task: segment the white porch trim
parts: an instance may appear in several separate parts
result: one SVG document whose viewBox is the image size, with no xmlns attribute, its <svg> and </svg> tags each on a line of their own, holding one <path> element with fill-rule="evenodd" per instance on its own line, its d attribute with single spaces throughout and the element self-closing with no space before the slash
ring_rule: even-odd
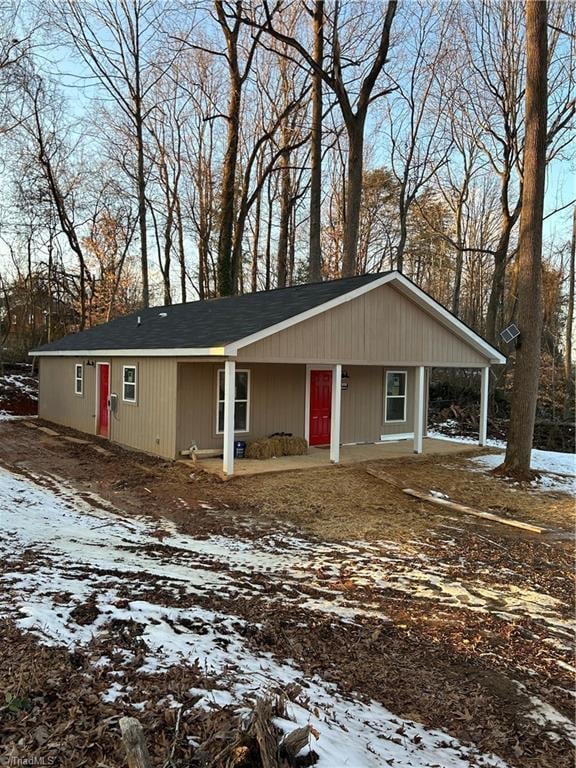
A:
<svg viewBox="0 0 576 768">
<path fill-rule="evenodd" d="M 414 432 L 405 433 L 389 434 L 380 435 L 379 441 L 376 441 L 376 444 L 386 442 L 396 442 L 415 438 L 414 437 Z"/>
<path fill-rule="evenodd" d="M 236 364 L 234 360 L 226 360 L 224 368 L 224 419 L 223 442 L 223 471 L 228 477 L 234 474 L 234 430 L 235 408 L 235 372 Z"/>
<path fill-rule="evenodd" d="M 414 403 L 414 453 L 419 454 L 423 452 L 424 411 L 425 405 L 425 392 L 424 388 L 425 376 L 425 366 L 417 366 L 415 370 Z"/>
<path fill-rule="evenodd" d="M 333 463 L 339 463 L 340 457 L 341 408 L 342 376 L 342 364 L 336 364 L 332 369 L 332 389 L 330 445 L 330 461 Z"/>
<path fill-rule="evenodd" d="M 479 446 L 485 446 L 487 442 L 488 403 L 489 395 L 489 383 L 490 367 L 486 366 L 481 369 L 480 409 L 479 428 Z"/>
</svg>

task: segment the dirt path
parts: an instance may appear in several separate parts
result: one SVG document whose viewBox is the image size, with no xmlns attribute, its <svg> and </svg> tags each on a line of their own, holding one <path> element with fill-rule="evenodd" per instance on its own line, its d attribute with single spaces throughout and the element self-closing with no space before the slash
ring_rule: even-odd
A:
<svg viewBox="0 0 576 768">
<path fill-rule="evenodd" d="M 149 720 L 169 687 L 157 683 L 172 680 L 181 658 L 188 658 L 179 692 L 206 685 L 205 676 L 216 675 L 211 684 L 237 696 L 243 673 L 256 659 L 260 669 L 298 669 L 298 685 L 335 683 L 340 694 L 370 699 L 406 721 L 416 721 L 504 758 L 510 765 L 564 768 L 574 761 L 567 720 L 572 710 L 573 665 L 570 622 L 573 614 L 572 543 L 566 540 L 528 535 L 420 509 L 356 468 L 311 474 L 221 483 L 181 467 L 109 446 L 69 442 L 17 423 L 0 423 L 0 464 L 14 473 L 3 507 L 18 512 L 17 500 L 23 492 L 32 517 L 14 513 L 4 532 L 12 530 L 22 546 L 16 553 L 7 539 L 3 564 L 14 621 L 41 634 L 40 614 L 64 644 L 79 643 L 86 649 L 79 663 L 85 673 L 101 658 L 108 658 L 96 678 L 97 712 L 121 670 L 124 692 L 107 705 L 115 712 L 126 711 L 146 697 L 145 715 Z M 497 504 L 515 504 L 514 513 L 568 528 L 568 499 L 525 490 L 508 491 L 503 482 L 468 472 L 464 462 L 452 457 L 446 466 L 442 461 L 387 463 L 386 470 L 413 477 L 425 467 L 433 488 L 467 496 L 460 500 L 475 503 L 490 490 Z M 20 652 L 30 641 L 6 627 L 5 642 L 14 664 L 8 668 L 9 685 L 31 651 Z M 27 481 L 51 495 L 59 512 L 38 517 Z M 221 693 L 218 706 L 231 702 Z M 82 716 L 92 717 L 87 703 Z"/>
</svg>

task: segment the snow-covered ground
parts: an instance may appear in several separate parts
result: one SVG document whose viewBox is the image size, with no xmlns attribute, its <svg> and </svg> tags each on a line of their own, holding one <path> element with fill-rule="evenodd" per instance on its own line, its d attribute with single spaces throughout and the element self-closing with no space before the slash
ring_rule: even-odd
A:
<svg viewBox="0 0 576 768">
<path fill-rule="evenodd" d="M 368 586 L 374 595 L 391 589 L 430 600 L 432 605 L 464 605 L 470 610 L 536 618 L 551 644 L 566 648 L 571 639 L 571 624 L 561 617 L 563 605 L 552 596 L 504 583 L 482 583 L 477 574 L 454 577 L 454 567 L 444 568 L 425 555 L 428 543 L 415 541 L 405 545 L 389 542 L 313 543 L 284 530 L 254 539 L 222 536 L 197 538 L 179 533 L 170 522 L 120 516 L 104 499 L 81 497 L 61 479 L 47 476 L 25 478 L 0 470 L 0 552 L 6 571 L 0 579 L 0 614 L 13 616 L 21 628 L 36 633 L 44 643 L 75 647 L 89 644 L 93 637 L 109 638 L 111 647 L 129 662 L 135 655 L 108 626 L 113 619 L 137 621 L 143 628 L 143 671 L 160 672 L 171 665 L 198 660 L 207 673 L 218 676 L 220 691 L 206 691 L 203 700 L 207 707 L 216 697 L 242 706 L 257 695 L 299 680 L 305 692 L 289 705 L 290 720 L 277 722 L 286 731 L 309 722 L 321 735 L 311 746 L 320 757 L 320 768 L 393 766 L 418 767 L 504 766 L 501 760 L 460 744 L 451 737 L 396 716 L 377 703 L 343 697 L 333 685 L 317 677 L 306 679 L 296 662 L 281 662 L 247 647 L 244 618 L 194 604 L 197 598 L 212 593 L 225 597 L 259 597 L 323 613 L 332 613 L 348 623 L 365 614 L 388 621 L 378 604 L 354 603 L 336 585 L 344 573 L 356 584 Z M 113 663 L 109 654 L 96 662 L 110 673 L 109 699 L 126 701 L 126 707 L 133 706 L 118 663 Z M 74 609 L 88 601 L 98 608 L 93 623 L 76 623 Z M 552 731 L 566 733 L 561 715 L 554 711 Z M 262 577 L 276 588 L 269 595 L 262 585 Z M 129 584 L 130 600 L 124 598 Z"/>
<path fill-rule="evenodd" d="M 576 455 L 572 453 L 555 452 L 533 449 L 531 453 L 531 469 L 541 473 L 541 477 L 534 481 L 532 485 L 544 490 L 561 491 L 576 495 Z M 493 469 L 501 464 L 503 460 L 503 453 L 474 457 L 471 461 L 483 468 Z M 448 436 L 438 431 L 429 431 L 428 437 L 440 440 L 470 444 L 478 443 L 476 439 L 460 435 Z M 504 453 L 506 447 L 506 442 L 499 440 L 488 439 L 487 443 L 488 447 L 501 449 Z"/>
<path fill-rule="evenodd" d="M 311 550 L 310 545 L 298 539 L 274 541 L 267 537 L 256 542 L 222 537 L 198 539 L 176 533 L 168 523 L 159 546 L 157 521 L 122 518 L 100 499 L 100 510 L 78 497 L 69 487 L 52 479 L 56 492 L 0 469 L 1 556 L 8 570 L 3 577 L 0 612 L 15 617 L 20 627 L 35 632 L 46 643 L 73 647 L 87 644 L 95 634 L 105 634 L 111 619 L 132 619 L 144 626 L 144 671 L 156 672 L 170 665 L 198 659 L 205 669 L 218 676 L 221 689 L 217 695 L 241 706 L 264 690 L 297 681 L 305 684 L 305 695 L 288 705 L 289 719 L 276 721 L 286 732 L 309 722 L 321 734 L 312 746 L 320 757 L 318 765 L 327 768 L 388 765 L 457 768 L 470 765 L 503 766 L 503 761 L 460 744 L 445 734 L 399 718 L 377 703 L 344 698 L 333 685 L 317 677 L 305 680 L 296 663 L 280 663 L 267 654 L 253 652 L 247 647 L 239 617 L 194 605 L 194 597 L 210 591 L 222 595 L 253 594 L 261 588 L 249 578 L 255 571 L 291 584 L 297 590 L 313 559 L 313 566 L 336 567 L 333 546 Z M 122 669 L 103 656 L 97 664 L 110 670 L 109 700 L 128 695 L 122 684 Z M 77 624 L 71 614 L 76 606 L 93 599 L 99 612 L 93 624 Z M 338 602 L 327 587 L 327 605 L 311 600 L 305 605 L 310 611 L 341 610 L 353 620 L 354 610 Z M 385 578 L 386 563 L 396 562 L 392 545 L 370 555 L 376 567 L 377 581 Z M 116 635 L 109 642 L 127 661 L 134 656 Z M 175 597 L 170 601 L 154 599 L 158 589 Z M 120 590 L 130 584 L 130 602 L 120 598 Z M 367 560 L 358 578 L 368 578 L 372 571 Z M 214 700 L 214 691 L 203 693 L 207 705 Z M 342 549 L 353 554 L 353 545 Z M 24 552 L 34 557 L 21 559 Z"/>
</svg>

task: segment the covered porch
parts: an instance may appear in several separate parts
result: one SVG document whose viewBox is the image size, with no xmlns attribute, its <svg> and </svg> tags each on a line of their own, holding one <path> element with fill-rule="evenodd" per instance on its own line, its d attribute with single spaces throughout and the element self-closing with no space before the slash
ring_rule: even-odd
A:
<svg viewBox="0 0 576 768">
<path fill-rule="evenodd" d="M 243 477 L 271 473 L 304 470 L 326 466 L 335 463 L 330 459 L 330 448 L 310 447 L 307 455 L 295 456 L 284 456 L 267 460 L 245 459 L 236 459 L 234 463 L 234 475 Z M 344 465 L 414 456 L 413 439 L 404 439 L 396 442 L 391 442 L 340 446 L 338 464 Z M 423 438 L 423 451 L 428 455 L 450 455 L 478 451 L 478 445 L 434 438 Z M 195 463 L 191 461 L 185 462 L 226 480 L 230 475 L 224 472 L 222 457 L 213 457 L 199 460 Z"/>
<path fill-rule="evenodd" d="M 259 460 L 235 460 L 235 449 L 236 374 L 237 368 L 236 361 L 227 359 L 222 374 L 222 444 L 221 475 L 228 477 L 237 474 L 257 474 L 266 470 L 258 468 L 265 463 L 271 468 L 267 471 L 278 471 L 279 462 L 287 469 L 301 469 L 311 466 L 320 466 L 325 463 L 343 463 L 373 460 L 379 458 L 423 453 L 426 443 L 426 451 L 436 453 L 454 453 L 454 445 L 447 441 L 427 439 L 428 379 L 426 365 L 412 366 L 412 392 L 408 386 L 408 366 L 402 371 L 390 371 L 404 374 L 402 394 L 394 393 L 390 396 L 391 400 L 404 398 L 404 424 L 410 403 L 412 428 L 408 434 L 390 432 L 377 440 L 366 438 L 354 441 L 355 445 L 348 445 L 342 434 L 342 394 L 346 389 L 342 364 L 320 365 L 306 364 L 304 437 L 311 444 L 307 455 L 282 457 L 265 461 Z M 311 383 L 311 377 L 316 369 L 331 373 L 330 380 L 326 445 L 321 447 L 312 447 L 311 431 L 313 429 Z M 489 366 L 481 366 L 480 371 L 480 397 L 479 446 L 486 446 L 488 407 Z M 386 398 L 388 382 L 387 377 L 384 385 Z M 465 446 L 459 445 L 456 450 L 465 450 Z M 244 464 L 244 472 L 239 471 Z"/>
</svg>

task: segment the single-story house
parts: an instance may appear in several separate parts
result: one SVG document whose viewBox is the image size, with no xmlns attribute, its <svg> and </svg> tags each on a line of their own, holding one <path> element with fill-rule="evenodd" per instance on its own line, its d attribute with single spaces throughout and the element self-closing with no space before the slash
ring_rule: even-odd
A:
<svg viewBox="0 0 576 768">
<path fill-rule="evenodd" d="M 88 433 L 100 435 L 119 444 L 174 460 L 191 447 L 222 450 L 224 473 L 234 473 L 234 440 L 248 441 L 279 432 L 303 436 L 311 446 L 329 445 L 331 461 L 338 463 L 341 445 L 413 438 L 414 452 L 422 453 L 426 424 L 428 370 L 432 367 L 457 367 L 481 369 L 481 404 L 480 445 L 486 442 L 489 365 L 506 362 L 497 350 L 399 272 L 393 271 L 242 295 L 145 309 L 47 344 L 29 353 L 40 360 L 39 417 Z"/>
</svg>

